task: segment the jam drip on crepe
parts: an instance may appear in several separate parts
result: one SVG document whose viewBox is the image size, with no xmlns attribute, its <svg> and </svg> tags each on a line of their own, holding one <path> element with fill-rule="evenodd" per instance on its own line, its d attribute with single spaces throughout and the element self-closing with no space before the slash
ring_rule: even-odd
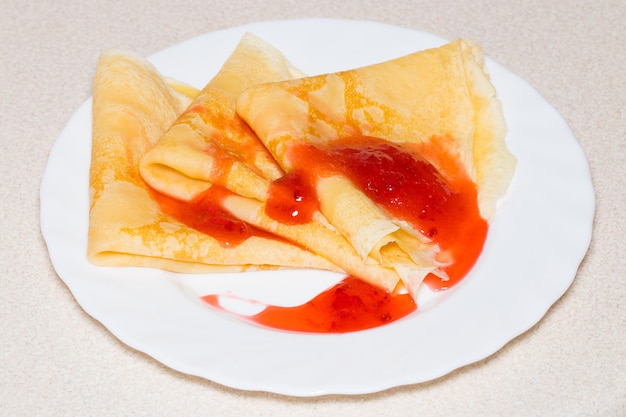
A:
<svg viewBox="0 0 626 417">
<path fill-rule="evenodd" d="M 294 171 L 293 173 L 284 176 L 272 182 L 270 186 L 267 204 L 265 210 L 268 215 L 274 219 L 286 224 L 292 225 L 297 224 L 303 224 L 311 221 L 315 212 L 319 210 L 319 201 L 316 195 L 315 190 L 309 178 L 305 177 L 302 171 Z"/>
<path fill-rule="evenodd" d="M 476 187 L 455 157 L 446 153 L 443 146 L 436 144 L 447 141 L 446 137 L 434 137 L 419 148 L 414 145 L 401 145 L 369 137 L 338 139 L 325 147 L 302 143 L 292 146 L 289 156 L 292 165 L 298 168 L 286 176 L 299 178 L 299 184 L 305 181 L 313 185 L 318 178 L 339 174 L 346 176 L 352 183 L 392 217 L 406 221 L 415 229 L 438 245 L 440 249 L 438 260 L 447 265 L 444 269 L 449 278 L 446 282 L 431 273 L 424 282 L 434 290 L 449 288 L 461 280 L 470 270 L 481 253 L 487 235 L 488 225 L 479 212 Z M 438 165 L 446 169 L 446 178 L 441 173 L 421 154 L 427 154 L 437 160 Z M 305 189 L 310 193 L 302 199 L 308 201 L 317 201 L 313 186 Z M 317 209 L 316 205 L 310 204 L 302 208 Z M 287 191 L 281 195 L 290 195 Z"/>
<path fill-rule="evenodd" d="M 223 187 L 213 185 L 188 202 L 178 200 L 152 189 L 152 194 L 163 212 L 171 216 L 184 224 L 216 239 L 224 247 L 233 247 L 240 244 L 251 236 L 260 236 L 275 239 L 279 238 L 236 218 L 223 208 L 221 201 L 232 193 Z"/>
<path fill-rule="evenodd" d="M 392 216 L 406 221 L 441 247 L 440 255 L 452 263 L 444 269 L 450 280 L 444 281 L 431 273 L 424 282 L 434 290 L 445 289 L 459 282 L 471 268 L 480 254 L 487 234 L 488 224 L 479 214 L 476 187 L 459 163 L 451 156 L 434 148 L 426 149 L 429 155 L 436 153 L 438 164 L 446 168 L 446 178 L 415 149 L 398 145 L 372 138 L 341 139 L 326 149 L 306 144 L 295 145 L 291 151 L 292 162 L 299 168 L 272 182 L 265 213 L 286 224 L 297 224 L 311 221 L 314 212 L 320 209 L 315 190 L 315 182 L 318 178 L 342 173 L 370 198 Z M 360 280 L 356 277 L 348 276 L 342 282 L 318 295 L 307 303 L 294 307 L 267 306 L 262 312 L 244 319 L 267 327 L 291 331 L 326 333 L 340 333 L 363 330 L 387 324 L 406 316 L 418 308 L 409 294 L 394 294 Z M 220 201 L 230 192 L 218 186 L 213 186 L 190 202 L 184 203 L 156 193 L 156 197 L 163 210 L 188 225 L 217 238 L 226 246 L 236 245 L 253 234 L 268 234 L 234 218 L 221 208 Z M 208 304 L 220 309 L 219 296 L 209 295 L 201 298 Z"/>
</svg>

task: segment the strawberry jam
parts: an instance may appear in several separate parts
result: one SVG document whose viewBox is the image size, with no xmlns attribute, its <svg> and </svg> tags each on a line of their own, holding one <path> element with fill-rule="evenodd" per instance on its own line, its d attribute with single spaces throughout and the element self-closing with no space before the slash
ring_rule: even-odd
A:
<svg viewBox="0 0 626 417">
<path fill-rule="evenodd" d="M 295 171 L 272 182 L 270 186 L 268 198 L 265 211 L 272 218 L 279 221 L 284 224 L 303 224 L 311 221 L 315 212 L 319 210 L 319 204 L 313 184 L 304 176 L 302 171 Z"/>
<path fill-rule="evenodd" d="M 310 144 L 294 144 L 288 154 L 291 164 L 298 168 L 272 183 L 265 211 L 268 215 L 285 224 L 299 224 L 311 221 L 313 215 L 320 207 L 315 190 L 317 181 L 321 178 L 340 174 L 348 179 L 391 217 L 405 221 L 440 248 L 439 260 L 446 265 L 443 269 L 449 279 L 445 281 L 434 275 L 428 275 L 424 282 L 433 290 L 443 290 L 455 285 L 468 273 L 481 253 L 487 235 L 488 225 L 479 212 L 476 187 L 462 165 L 443 143 L 454 142 L 448 137 L 435 137 L 421 145 L 401 145 L 367 137 L 338 139 L 328 146 L 314 146 Z M 290 331 L 340 333 L 367 329 L 395 321 L 413 312 L 417 307 L 410 295 L 390 293 L 354 277 L 349 277 L 301 306 L 289 307 L 269 306 L 260 313 L 245 319 L 264 326 Z M 250 235 L 252 228 L 232 218 L 212 202 L 219 201 L 221 194 L 218 187 L 185 207 L 173 208 L 178 218 L 188 219 L 194 226 L 226 242 L 235 244 Z M 219 308 L 218 297 L 212 295 L 202 298 L 205 302 Z M 442 169 L 441 173 L 434 164 Z"/>
<path fill-rule="evenodd" d="M 318 295 L 307 303 L 294 307 L 288 307 L 268 306 L 261 312 L 245 319 L 264 326 L 282 330 L 315 333 L 342 333 L 363 330 L 387 324 L 406 316 L 416 310 L 416 305 L 410 294 L 392 294 L 355 277 L 348 276 L 341 282 Z M 220 309 L 217 295 L 209 295 L 202 298 L 206 303 Z"/>
<path fill-rule="evenodd" d="M 234 247 L 252 236 L 261 236 L 275 239 L 279 238 L 236 218 L 223 208 L 222 202 L 231 192 L 219 186 L 213 185 L 189 202 L 178 200 L 153 190 L 152 194 L 162 211 L 188 226 L 214 238 L 224 247 Z"/>
<path fill-rule="evenodd" d="M 359 189 L 393 218 L 406 221 L 414 228 L 440 247 L 439 261 L 449 265 L 444 269 L 450 280 L 444 281 L 433 275 L 427 277 L 425 283 L 435 290 L 448 288 L 462 279 L 470 270 L 481 252 L 487 234 L 488 224 L 479 214 L 476 187 L 457 158 L 446 152 L 442 143 L 452 142 L 451 137 L 432 137 L 419 148 L 415 145 L 402 145 L 367 137 L 338 139 L 325 147 L 308 144 L 299 144 L 292 147 L 289 154 L 291 165 L 299 168 L 286 175 L 307 180 L 314 185 L 318 178 L 339 174 L 345 176 Z M 446 178 L 425 158 L 424 153 L 446 170 Z M 306 197 L 310 201 L 317 201 L 314 191 L 315 187 L 311 186 Z"/>
</svg>

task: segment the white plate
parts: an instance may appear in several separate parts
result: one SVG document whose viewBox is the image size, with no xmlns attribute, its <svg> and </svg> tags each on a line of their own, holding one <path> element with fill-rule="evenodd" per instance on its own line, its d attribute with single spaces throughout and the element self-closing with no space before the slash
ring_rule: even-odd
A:
<svg viewBox="0 0 626 417">
<path fill-rule="evenodd" d="M 519 160 L 514 180 L 491 228 L 482 257 L 467 278 L 430 308 L 396 322 L 376 329 L 346 334 L 299 334 L 269 330 L 247 324 L 211 310 L 189 296 L 183 277 L 157 270 L 137 268 L 105 268 L 92 266 L 85 257 L 88 222 L 88 173 L 90 161 L 91 105 L 89 100 L 76 111 L 52 149 L 41 187 L 41 226 L 54 267 L 85 311 L 101 322 L 122 341 L 172 368 L 239 389 L 258 390 L 297 396 L 368 393 L 437 378 L 457 368 L 485 358 L 539 321 L 550 307 L 567 290 L 590 243 L 594 197 L 585 156 L 563 119 L 531 86 L 493 61 L 486 61 L 503 106 L 509 130 L 506 143 Z M 281 50 L 293 64 L 311 75 L 365 65 L 445 43 L 443 39 L 422 32 L 370 22 L 314 19 L 259 23 L 206 34 L 155 54 L 151 59 L 164 75 L 202 87 L 220 67 L 245 31 L 253 32 Z M 322 288 L 338 276 L 310 271 L 301 277 L 297 272 L 255 273 L 201 277 L 225 289 L 262 288 L 279 293 L 276 283 L 302 281 L 314 286 L 317 278 Z"/>
</svg>

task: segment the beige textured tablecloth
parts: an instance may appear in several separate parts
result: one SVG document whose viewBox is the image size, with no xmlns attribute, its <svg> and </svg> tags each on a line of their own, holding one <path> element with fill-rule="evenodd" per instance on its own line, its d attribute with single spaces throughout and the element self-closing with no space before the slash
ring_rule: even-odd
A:
<svg viewBox="0 0 626 417">
<path fill-rule="evenodd" d="M 626 416 L 626 279 L 625 246 L 626 173 L 624 169 L 626 143 L 626 4 L 623 0 L 567 1 L 424 0 L 408 1 L 267 1 L 215 0 L 172 2 L 154 0 L 120 1 L 71 0 L 23 2 L 0 0 L 0 179 L 2 186 L 0 218 L 2 230 L 0 249 L 0 416 L 341 416 Z M 431 382 L 395 388 L 371 395 L 296 398 L 264 393 L 240 391 L 176 372 L 123 344 L 82 310 L 51 266 L 39 226 L 39 186 L 50 149 L 74 111 L 89 97 L 94 66 L 100 50 L 110 47 L 127 48 L 145 56 L 206 32 L 256 21 L 316 17 L 373 20 L 429 32 L 448 39 L 470 37 L 482 45 L 487 55 L 531 83 L 565 118 L 588 157 L 597 199 L 592 245 L 570 289 L 533 328 L 490 357 Z"/>
</svg>

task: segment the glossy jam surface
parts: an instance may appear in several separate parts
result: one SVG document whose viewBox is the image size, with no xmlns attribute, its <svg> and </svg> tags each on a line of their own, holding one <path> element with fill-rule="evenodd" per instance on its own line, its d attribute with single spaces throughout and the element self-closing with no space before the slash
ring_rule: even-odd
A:
<svg viewBox="0 0 626 417">
<path fill-rule="evenodd" d="M 258 229 L 251 225 L 234 217 L 223 208 L 221 204 L 224 198 L 230 195 L 230 191 L 218 186 L 212 186 L 189 202 L 180 201 L 153 190 L 152 194 L 163 212 L 171 216 L 186 225 L 216 239 L 224 247 L 234 247 L 252 236 L 276 237 Z"/>
<path fill-rule="evenodd" d="M 333 287 L 323 292 L 305 304 L 294 307 L 287 307 L 269 306 L 260 313 L 245 319 L 266 327 L 290 331 L 317 333 L 342 333 L 363 330 L 387 324 L 406 316 L 416 310 L 416 305 L 409 294 L 399 294 L 393 295 L 384 290 L 369 284 L 360 279 L 349 276 Z M 221 308 L 218 301 L 219 296 L 209 295 L 202 298 L 207 303 L 217 308 Z"/>
<path fill-rule="evenodd" d="M 303 171 L 296 171 L 287 174 L 271 183 L 265 210 L 268 215 L 284 224 L 303 224 L 311 221 L 315 212 L 319 210 L 319 202 L 313 184 L 309 179 L 305 177 Z"/>
<path fill-rule="evenodd" d="M 403 146 L 373 138 L 362 137 L 337 140 L 326 148 L 305 144 L 296 145 L 291 149 L 290 158 L 293 165 L 298 167 L 299 175 L 304 178 L 317 178 L 329 175 L 342 174 L 392 217 L 406 221 L 428 238 L 439 245 L 441 250 L 439 257 L 442 262 L 450 264 L 444 269 L 450 280 L 444 281 L 432 274 L 427 277 L 425 283 L 435 290 L 447 288 L 459 282 L 470 270 L 481 252 L 487 234 L 488 224 L 479 214 L 476 187 L 455 157 L 445 152 L 438 142 L 451 140 L 445 137 L 434 138 L 420 149 L 408 145 Z M 447 175 L 445 179 L 431 163 L 422 157 L 422 151 L 432 156 L 440 166 L 445 167 Z"/>
<path fill-rule="evenodd" d="M 481 218 L 478 207 L 476 187 L 455 157 L 440 149 L 446 149 L 434 142 L 445 138 L 435 138 L 421 149 L 398 145 L 372 138 L 352 138 L 334 142 L 325 148 L 302 143 L 290 149 L 291 163 L 298 168 L 272 183 L 265 212 L 276 220 L 286 224 L 299 224 L 311 221 L 313 213 L 320 209 L 315 189 L 316 181 L 326 176 L 342 174 L 391 216 L 406 221 L 440 247 L 440 260 L 449 264 L 444 269 L 450 280 L 444 281 L 432 274 L 426 277 L 425 284 L 435 290 L 447 289 L 457 283 L 468 273 L 481 253 L 488 229 L 487 222 Z M 416 310 L 417 306 L 409 294 L 392 294 L 349 275 L 345 280 L 302 305 L 295 307 L 268 306 L 260 313 L 245 319 L 267 327 L 291 331 L 337 333 L 356 331 L 380 326 L 406 316 Z M 217 238 L 227 247 L 235 245 L 254 234 L 265 233 L 234 218 L 221 208 L 220 202 L 230 192 L 214 185 L 190 203 L 183 203 L 161 196 L 159 202 L 166 212 L 188 225 Z M 204 302 L 219 308 L 218 296 L 205 296 Z M 429 161 L 437 161 L 437 165 L 445 170 L 445 178 Z M 421 155 L 428 155 L 428 160 Z"/>
</svg>

